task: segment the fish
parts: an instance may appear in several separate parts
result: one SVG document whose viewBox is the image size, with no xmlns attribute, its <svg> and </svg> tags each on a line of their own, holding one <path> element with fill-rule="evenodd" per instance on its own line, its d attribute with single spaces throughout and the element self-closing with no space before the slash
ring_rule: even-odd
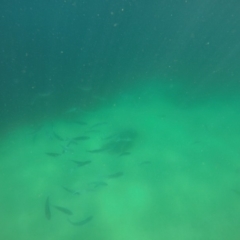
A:
<svg viewBox="0 0 240 240">
<path fill-rule="evenodd" d="M 73 137 L 73 141 L 82 141 L 87 140 L 91 137 L 87 136 L 79 136 L 74 138 Z"/>
<path fill-rule="evenodd" d="M 119 154 L 119 157 L 124 156 L 130 155 L 132 153 L 128 152 L 123 152 Z"/>
<path fill-rule="evenodd" d="M 63 186 L 62 187 L 63 189 L 68 192 L 74 195 L 80 195 L 80 192 L 78 190 L 74 190 L 67 188 Z"/>
<path fill-rule="evenodd" d="M 60 153 L 48 152 L 46 152 L 47 155 L 53 157 L 57 157 L 61 155 Z"/>
<path fill-rule="evenodd" d="M 59 206 L 54 206 L 56 209 L 63 213 L 68 215 L 72 215 L 73 214 L 69 209 Z"/>
<path fill-rule="evenodd" d="M 53 136 L 58 140 L 60 141 L 64 141 L 64 139 L 59 135 L 55 132 L 53 132 Z"/>
<path fill-rule="evenodd" d="M 73 162 L 77 164 L 78 167 L 81 167 L 91 163 L 91 161 L 90 160 L 86 161 L 78 161 L 72 160 Z"/>
<path fill-rule="evenodd" d="M 51 218 L 50 203 L 49 198 L 48 196 L 45 202 L 45 215 L 48 220 L 52 219 Z"/>
<path fill-rule="evenodd" d="M 103 187 L 107 187 L 109 185 L 105 182 L 101 181 L 97 181 L 95 182 L 91 182 L 88 184 L 87 191 L 95 191 Z"/>
<path fill-rule="evenodd" d="M 124 173 L 122 172 L 116 172 L 118 173 L 111 174 L 106 177 L 110 178 L 117 178 L 123 176 Z"/>
<path fill-rule="evenodd" d="M 80 226 L 84 225 L 89 222 L 93 219 L 93 216 L 90 216 L 86 218 L 85 219 L 78 222 L 74 222 L 69 219 L 68 220 L 72 225 L 76 226 Z"/>
<path fill-rule="evenodd" d="M 78 143 L 76 140 L 72 139 L 71 139 L 67 142 L 66 147 L 69 147 L 71 145 L 77 145 Z"/>
<path fill-rule="evenodd" d="M 105 151 L 105 149 L 104 148 L 100 148 L 100 149 L 89 150 L 86 152 L 93 153 L 99 153 Z"/>
</svg>

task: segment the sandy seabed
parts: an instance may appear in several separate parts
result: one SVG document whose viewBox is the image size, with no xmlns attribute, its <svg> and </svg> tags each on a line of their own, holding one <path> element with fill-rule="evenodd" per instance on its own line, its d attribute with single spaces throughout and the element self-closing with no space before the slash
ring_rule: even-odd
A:
<svg viewBox="0 0 240 240">
<path fill-rule="evenodd" d="M 143 96 L 138 92 L 118 96 L 108 104 L 94 111 L 85 112 L 79 111 L 67 111 L 57 118 L 47 121 L 35 123 L 30 126 L 23 126 L 9 133 L 7 137 L 1 140 L 1 168 L 0 172 L 1 190 L 1 202 L 0 215 L 1 229 L 0 238 L 14 240 L 63 239 L 130 240 L 194 240 L 240 240 L 240 124 L 239 102 L 229 101 L 219 99 L 192 106 L 174 104 L 164 98 L 151 93 Z"/>
</svg>

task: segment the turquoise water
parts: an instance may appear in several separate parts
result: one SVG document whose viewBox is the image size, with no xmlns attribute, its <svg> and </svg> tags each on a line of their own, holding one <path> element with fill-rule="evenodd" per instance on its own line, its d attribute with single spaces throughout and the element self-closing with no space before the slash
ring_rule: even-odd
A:
<svg viewBox="0 0 240 240">
<path fill-rule="evenodd" d="M 46 239 L 137 240 L 193 240 L 237 240 L 240 236 L 239 226 L 240 220 L 240 156 L 239 65 L 240 60 L 239 43 L 239 10 L 237 1 L 157 1 L 151 3 L 147 1 L 79 1 L 67 0 L 44 3 L 37 1 L 4 1 L 1 8 L 0 103 L 0 143 L 0 180 L 1 188 L 0 209 L 1 239 L 9 240 Z"/>
</svg>

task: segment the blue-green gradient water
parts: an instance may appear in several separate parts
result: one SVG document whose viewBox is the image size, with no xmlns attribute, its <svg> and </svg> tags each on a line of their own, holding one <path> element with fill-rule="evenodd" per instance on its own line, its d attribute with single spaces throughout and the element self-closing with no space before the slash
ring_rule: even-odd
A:
<svg viewBox="0 0 240 240">
<path fill-rule="evenodd" d="M 226 1 L 220 0 L 171 0 L 166 1 L 126 0 L 69 0 L 29 1 L 3 0 L 0 9 L 0 185 L 0 239 L 9 240 L 47 239 L 66 240 L 84 239 L 93 240 L 207 240 L 238 240 L 240 236 L 239 226 L 240 222 L 240 80 L 240 3 L 235 0 Z"/>
</svg>

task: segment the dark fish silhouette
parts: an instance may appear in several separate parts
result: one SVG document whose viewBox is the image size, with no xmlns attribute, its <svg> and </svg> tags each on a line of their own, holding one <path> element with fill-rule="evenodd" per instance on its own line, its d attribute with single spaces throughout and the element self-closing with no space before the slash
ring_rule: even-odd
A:
<svg viewBox="0 0 240 240">
<path fill-rule="evenodd" d="M 103 187 L 107 187 L 109 185 L 105 182 L 101 181 L 98 181 L 94 182 L 90 182 L 88 185 L 87 190 L 90 191 L 94 191 L 99 189 Z"/>
<path fill-rule="evenodd" d="M 56 209 L 63 213 L 68 215 L 72 215 L 73 214 L 69 209 L 59 206 L 54 206 Z"/>
<path fill-rule="evenodd" d="M 81 136 L 73 138 L 73 141 L 82 141 L 87 140 L 91 137 L 87 136 Z"/>
<path fill-rule="evenodd" d="M 58 140 L 60 141 L 64 141 L 64 139 L 59 135 L 55 132 L 53 132 L 53 136 Z"/>
<path fill-rule="evenodd" d="M 53 157 L 57 157 L 61 155 L 60 153 L 48 152 L 46 152 L 47 155 Z"/>
<path fill-rule="evenodd" d="M 62 187 L 63 189 L 68 192 L 74 195 L 80 195 L 80 192 L 78 190 L 74 190 L 67 188 L 63 186 Z"/>
<path fill-rule="evenodd" d="M 78 167 L 81 167 L 91 163 L 91 161 L 90 160 L 86 161 L 74 161 L 73 159 L 73 162 L 77 164 Z"/>
<path fill-rule="evenodd" d="M 118 173 L 111 174 L 106 177 L 110 178 L 117 178 L 123 176 L 123 172 L 116 172 Z"/>
<path fill-rule="evenodd" d="M 81 221 L 77 222 L 72 222 L 69 218 L 69 221 L 72 225 L 77 226 L 81 226 L 86 224 L 92 220 L 93 218 L 93 216 L 90 216 L 85 219 Z"/>
<path fill-rule="evenodd" d="M 51 218 L 51 216 L 50 205 L 49 198 L 48 196 L 45 202 L 45 215 L 48 220 L 52 219 Z"/>
<path fill-rule="evenodd" d="M 132 153 L 128 152 L 123 152 L 119 154 L 119 157 L 124 156 L 130 155 Z"/>
</svg>

